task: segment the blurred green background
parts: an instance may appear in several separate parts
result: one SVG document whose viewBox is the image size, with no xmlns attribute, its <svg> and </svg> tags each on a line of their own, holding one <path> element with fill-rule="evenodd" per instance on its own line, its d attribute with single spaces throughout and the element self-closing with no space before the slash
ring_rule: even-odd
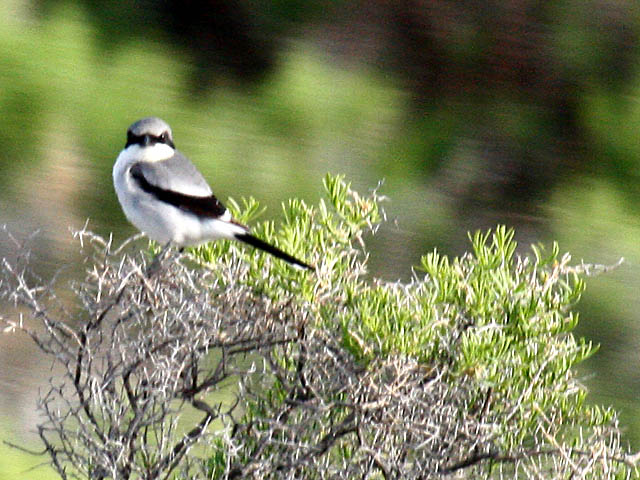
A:
<svg viewBox="0 0 640 480">
<path fill-rule="evenodd" d="M 345 173 L 356 189 L 366 191 L 383 181 L 388 221 L 371 240 L 370 275 L 391 281 L 409 279 L 421 255 L 433 249 L 455 256 L 468 248 L 466 232 L 502 224 L 514 227 L 524 253 L 530 243 L 558 240 L 562 250 L 571 252 L 576 262 L 614 263 L 623 256 L 626 264 L 611 273 L 589 280 L 587 293 L 577 308 L 582 317 L 579 333 L 602 345 L 599 353 L 580 372 L 594 402 L 617 407 L 630 445 L 640 449 L 640 298 L 640 4 L 629 0 L 533 1 L 359 1 L 139 0 L 2 0 L 0 6 L 0 221 L 20 239 L 39 229 L 33 245 L 43 272 L 78 263 L 79 257 L 68 230 L 88 223 L 92 230 L 121 240 L 135 232 L 122 215 L 112 187 L 111 168 L 124 143 L 127 125 L 145 115 L 158 115 L 173 125 L 175 144 L 199 166 L 220 198 L 254 196 L 268 209 L 262 220 L 280 216 L 280 202 L 292 196 L 317 202 L 324 172 Z M 51 372 L 23 337 L 0 334 L 0 438 L 36 447 L 36 393 Z M 0 478 L 44 478 L 47 469 L 26 470 L 47 458 L 26 458 L 1 446 Z M 14 246 L 3 237 L 0 254 L 10 255 Z"/>
</svg>

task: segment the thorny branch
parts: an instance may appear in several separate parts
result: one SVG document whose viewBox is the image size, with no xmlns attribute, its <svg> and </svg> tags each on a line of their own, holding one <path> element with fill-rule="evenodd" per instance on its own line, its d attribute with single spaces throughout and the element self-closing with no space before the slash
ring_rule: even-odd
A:
<svg viewBox="0 0 640 480">
<path fill-rule="evenodd" d="M 12 264 L 4 260 L 2 294 L 20 307 L 26 307 L 46 326 L 44 330 L 23 322 L 16 325 L 57 362 L 65 379 L 54 379 L 40 401 L 46 420 L 39 428 L 40 436 L 61 478 L 165 478 L 177 468 L 190 469 L 183 458 L 193 444 L 205 438 L 213 420 L 232 417 L 240 402 L 232 402 L 228 411 L 223 406 L 234 394 L 227 386 L 255 370 L 246 356 L 293 342 L 296 330 L 280 318 L 294 318 L 282 311 L 287 306 L 274 304 L 244 288 L 232 290 L 222 286 L 230 283 L 230 278 L 217 277 L 208 269 L 187 267 L 187 257 L 178 254 L 166 259 L 152 277 L 147 276 L 147 259 L 142 255 L 130 256 L 89 232 L 84 231 L 77 234 L 82 244 L 93 249 L 93 263 L 82 282 L 74 283 L 73 288 L 83 307 L 71 315 L 57 303 L 52 304 L 53 286 L 39 287 L 37 278 L 30 273 L 28 263 Z M 183 418 L 189 408 L 204 415 L 191 428 Z"/>
</svg>

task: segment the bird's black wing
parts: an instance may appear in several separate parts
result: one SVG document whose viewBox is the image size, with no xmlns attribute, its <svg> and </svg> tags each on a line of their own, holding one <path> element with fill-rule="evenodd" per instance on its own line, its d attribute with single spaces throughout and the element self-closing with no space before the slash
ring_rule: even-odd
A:
<svg viewBox="0 0 640 480">
<path fill-rule="evenodd" d="M 145 174 L 144 163 L 135 163 L 130 170 L 131 176 L 141 189 L 147 193 L 152 195 L 159 200 L 198 216 L 210 218 L 220 218 L 226 211 L 225 206 L 212 194 L 208 196 L 194 196 L 175 191 L 156 185 L 149 180 Z"/>
</svg>

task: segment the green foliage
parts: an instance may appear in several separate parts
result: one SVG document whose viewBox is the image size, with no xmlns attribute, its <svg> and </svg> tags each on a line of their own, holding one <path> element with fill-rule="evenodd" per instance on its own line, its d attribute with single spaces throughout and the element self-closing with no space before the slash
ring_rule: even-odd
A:
<svg viewBox="0 0 640 480">
<path fill-rule="evenodd" d="M 569 254 L 561 255 L 557 243 L 548 252 L 541 246 L 532 246 L 530 255 L 519 255 L 513 231 L 501 225 L 492 232 L 470 234 L 471 252 L 453 260 L 435 251 L 424 256 L 410 283 L 388 283 L 367 279 L 364 236 L 375 231 L 383 214 L 376 191 L 365 197 L 355 193 L 341 177 L 326 176 L 324 183 L 327 198 L 314 208 L 300 201 L 289 201 L 284 207 L 284 221 L 277 229 L 272 221 L 257 226 L 256 233 L 316 265 L 316 273 L 300 272 L 264 254 L 246 250 L 234 244 L 220 243 L 197 249 L 203 261 L 218 263 L 234 262 L 238 256 L 252 264 L 248 275 L 239 281 L 276 301 L 296 302 L 311 314 L 311 329 L 339 339 L 340 346 L 366 370 L 373 372 L 384 359 L 407 358 L 417 361 L 427 373 L 440 375 L 448 385 L 470 384 L 468 397 L 458 405 L 460 418 L 480 414 L 491 420 L 490 450 L 505 458 L 527 449 L 536 450 L 572 448 L 588 452 L 590 445 L 584 430 L 607 428 L 617 423 L 613 410 L 585 405 L 586 390 L 576 381 L 574 367 L 596 352 L 596 346 L 572 334 L 579 316 L 571 310 L 584 291 L 584 266 L 571 267 Z M 290 392 L 276 377 L 258 399 L 247 402 L 245 420 L 255 428 L 268 430 L 273 406 L 286 404 Z M 229 459 L 222 443 L 209 464 L 212 478 L 220 478 Z M 235 202 L 231 206 L 239 217 L 247 220 L 260 210 L 252 198 L 241 207 Z M 342 442 L 331 453 L 345 462 L 358 450 L 355 442 Z M 293 373 L 300 366 L 284 353 L 279 366 Z M 257 443 L 236 457 L 240 463 L 256 455 Z M 343 421 L 348 412 L 335 407 L 333 424 Z M 628 475 L 632 470 L 619 463 L 613 470 Z M 346 403 L 347 393 L 332 400 Z M 590 478 L 601 478 L 589 470 Z M 287 442 L 284 432 L 280 441 Z"/>
</svg>

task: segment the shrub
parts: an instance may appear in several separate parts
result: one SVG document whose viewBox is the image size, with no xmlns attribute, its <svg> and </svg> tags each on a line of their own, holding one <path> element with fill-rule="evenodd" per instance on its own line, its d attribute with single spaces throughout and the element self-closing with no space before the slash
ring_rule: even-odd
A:
<svg viewBox="0 0 640 480">
<path fill-rule="evenodd" d="M 230 242 L 219 242 L 154 260 L 129 241 L 118 247 L 85 229 L 75 234 L 88 260 L 85 278 L 71 285 L 76 303 L 71 307 L 58 300 L 57 292 L 67 287 L 41 281 L 30 272 L 28 254 L 3 263 L 1 294 L 22 311 L 25 307 L 41 327 L 20 317 L 6 318 L 7 330 L 23 330 L 60 368 L 40 402 L 45 419 L 38 431 L 55 468 L 62 478 L 322 478 L 629 478 L 637 476 L 636 457 L 620 445 L 620 432 L 614 410 L 585 404 L 586 391 L 576 378 L 574 366 L 595 352 L 593 345 L 571 334 L 579 319 L 571 310 L 585 288 L 583 278 L 598 266 L 571 266 L 569 256 L 534 246 L 528 256 L 517 255 L 513 232 L 503 227 L 471 236 L 472 252 L 451 260 L 435 251 L 424 256 L 410 283 L 388 283 L 367 278 L 364 237 L 377 229 L 381 215 L 377 192 L 360 197 L 340 177 L 325 178 L 326 199 L 314 208 L 294 199 L 285 205 L 283 225 L 264 222 L 256 233 L 316 265 L 316 272 L 297 271 L 280 261 Z M 235 215 L 246 221 L 260 210 L 256 201 L 248 200 L 241 206 L 232 202 Z"/>
</svg>

